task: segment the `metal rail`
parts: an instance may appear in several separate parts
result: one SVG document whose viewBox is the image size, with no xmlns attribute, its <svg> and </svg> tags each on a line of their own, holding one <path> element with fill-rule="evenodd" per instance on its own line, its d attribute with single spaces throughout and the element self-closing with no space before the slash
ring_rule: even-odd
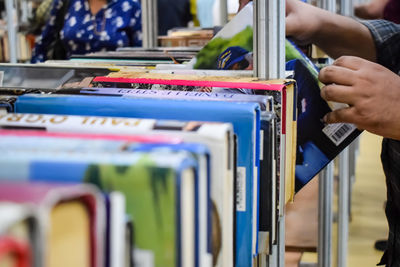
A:
<svg viewBox="0 0 400 267">
<path fill-rule="evenodd" d="M 334 163 L 332 162 L 320 173 L 319 180 L 319 222 L 318 226 L 319 230 L 318 235 L 318 246 L 317 250 L 318 254 L 318 267 L 332 267 L 332 227 L 333 221 L 332 219 L 333 215 L 332 211 L 333 193 L 334 167 Z"/>
<path fill-rule="evenodd" d="M 142 10 L 142 25 L 143 47 L 145 48 L 154 48 L 158 46 L 158 17 L 157 4 L 157 0 L 142 0 L 141 4 Z"/>
<path fill-rule="evenodd" d="M 6 3 L 7 21 L 7 27 L 8 39 L 9 47 L 10 59 L 10 63 L 17 63 L 17 41 L 16 43 L 17 38 L 16 27 L 17 29 L 17 24 L 15 20 L 14 13 L 15 15 L 15 10 L 13 6 L 13 0 L 6 0 L 5 5 Z"/>
</svg>

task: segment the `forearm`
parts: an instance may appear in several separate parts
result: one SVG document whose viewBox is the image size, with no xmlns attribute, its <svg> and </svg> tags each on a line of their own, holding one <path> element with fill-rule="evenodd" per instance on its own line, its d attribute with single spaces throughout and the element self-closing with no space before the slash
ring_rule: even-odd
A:
<svg viewBox="0 0 400 267">
<path fill-rule="evenodd" d="M 297 0 L 286 0 L 286 35 L 294 39 L 301 44 L 305 44 L 314 43 L 327 53 L 330 57 L 337 58 L 343 55 L 351 55 L 361 57 L 375 62 L 376 54 L 375 44 L 373 38 L 368 28 L 359 22 L 353 19 L 335 14 L 302 2 Z"/>
<path fill-rule="evenodd" d="M 312 42 L 326 52 L 330 57 L 335 58 L 345 55 L 357 56 L 374 62 L 376 61 L 376 50 L 373 38 L 368 28 L 359 22 L 351 18 L 332 14 L 326 11 L 322 11 L 319 15 L 321 20 L 321 24 L 313 38 Z"/>
</svg>

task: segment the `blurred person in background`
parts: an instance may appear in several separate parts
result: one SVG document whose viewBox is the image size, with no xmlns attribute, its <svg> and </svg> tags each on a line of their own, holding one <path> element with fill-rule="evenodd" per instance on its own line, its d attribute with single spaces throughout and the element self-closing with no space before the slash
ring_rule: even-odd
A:
<svg viewBox="0 0 400 267">
<path fill-rule="evenodd" d="M 188 23 L 192 21 L 191 6 L 189 0 L 158 0 L 158 35 L 167 35 L 168 30 L 177 27 L 187 27 Z"/>
<path fill-rule="evenodd" d="M 359 5 L 354 8 L 354 14 L 358 17 L 362 19 L 383 19 L 391 21 L 398 24 L 400 23 L 400 0 L 372 0 L 371 2 L 364 4 Z"/>
<path fill-rule="evenodd" d="M 90 52 L 105 51 L 111 51 L 115 50 L 119 47 L 134 46 L 142 46 L 142 40 L 141 11 L 141 6 L 138 0 L 53 0 L 51 7 L 50 16 L 40 36 L 37 38 L 31 61 L 33 63 L 42 62 L 48 59 L 67 59 L 73 54 L 85 54 Z"/>
</svg>

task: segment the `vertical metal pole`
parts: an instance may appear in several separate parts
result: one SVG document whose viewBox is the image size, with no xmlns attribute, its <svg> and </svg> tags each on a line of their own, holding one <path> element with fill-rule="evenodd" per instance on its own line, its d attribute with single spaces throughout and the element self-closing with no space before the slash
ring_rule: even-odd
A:
<svg viewBox="0 0 400 267">
<path fill-rule="evenodd" d="M 13 0 L 6 0 L 6 5 L 7 19 L 7 27 L 8 39 L 9 47 L 10 59 L 10 63 L 16 63 L 17 61 L 17 53 L 16 49 L 17 47 L 16 38 L 17 40 L 16 31 L 16 24 L 14 19 L 14 15 Z"/>
<path fill-rule="evenodd" d="M 338 212 L 338 237 L 337 252 L 338 250 L 337 258 L 337 262 L 338 266 L 343 267 L 347 266 L 348 235 L 349 227 L 349 149 L 347 148 L 343 150 L 339 157 L 340 170 L 339 177 Z"/>
<path fill-rule="evenodd" d="M 253 49 L 254 55 L 253 60 L 254 72 L 254 76 L 263 79 L 269 79 L 284 78 L 285 68 L 285 1 L 277 0 L 258 0 L 254 1 L 253 22 Z M 278 242 L 277 247 L 272 248 L 272 254 L 269 258 L 268 265 L 284 267 L 285 243 L 285 226 L 284 203 L 280 203 L 280 216 L 278 222 Z M 279 189 L 281 202 L 285 200 L 285 179 L 284 174 L 281 170 L 280 188 Z"/>
<path fill-rule="evenodd" d="M 318 227 L 319 231 L 318 242 L 318 267 L 332 267 L 332 226 L 333 222 L 332 217 L 333 188 L 334 174 L 334 165 L 333 161 L 321 172 L 319 182 L 319 222 Z M 336 13 L 336 0 L 324 0 L 320 1 L 320 7 L 324 9 L 333 13 Z"/>
<path fill-rule="evenodd" d="M 278 19 L 277 8 L 278 1 L 268 0 L 259 0 L 254 2 L 254 21 L 253 25 L 254 36 L 253 40 L 254 64 L 254 76 L 263 79 L 271 79 L 278 78 L 278 68 L 276 60 L 278 56 L 278 46 L 277 23 Z"/>
<path fill-rule="evenodd" d="M 157 0 L 142 0 L 142 21 L 143 43 L 143 47 L 146 48 L 154 48 L 158 46 L 158 19 L 157 4 Z"/>
<path fill-rule="evenodd" d="M 336 1 L 334 0 L 320 0 L 319 3 L 321 8 L 331 12 L 336 13 Z"/>
<path fill-rule="evenodd" d="M 285 78 L 285 69 L 286 55 L 285 50 L 286 46 L 285 45 L 286 41 L 285 26 L 285 19 L 286 1 L 278 0 L 277 1 L 277 12 L 278 34 L 278 46 L 277 44 L 278 49 L 277 66 L 277 70 L 278 78 Z"/>
<path fill-rule="evenodd" d="M 223 26 L 228 22 L 228 5 L 227 0 L 219 0 L 220 2 L 220 11 L 219 9 L 220 15 L 220 25 Z"/>
<path fill-rule="evenodd" d="M 319 230 L 318 235 L 318 267 L 331 267 L 332 265 L 332 216 L 333 187 L 334 165 L 332 161 L 321 173 L 319 177 L 319 222 L 318 226 Z"/>
<path fill-rule="evenodd" d="M 352 0 L 340 0 L 340 14 L 344 16 L 353 16 Z"/>
</svg>

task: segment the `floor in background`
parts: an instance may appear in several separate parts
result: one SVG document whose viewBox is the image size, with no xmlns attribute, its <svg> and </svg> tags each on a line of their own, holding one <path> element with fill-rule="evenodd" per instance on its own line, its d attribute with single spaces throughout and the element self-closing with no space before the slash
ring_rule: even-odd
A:
<svg viewBox="0 0 400 267">
<path fill-rule="evenodd" d="M 355 184 L 353 184 L 352 195 L 352 218 L 349 228 L 348 258 L 347 267 L 373 267 L 378 263 L 383 253 L 374 249 L 375 240 L 387 238 L 387 225 L 384 210 L 384 202 L 386 198 L 386 190 L 385 179 L 382 168 L 380 158 L 381 143 L 382 138 L 372 134 L 365 132 L 361 135 L 360 144 L 359 155 L 357 159 Z M 317 263 L 317 253 L 304 253 L 301 262 Z M 333 232 L 334 246 L 336 246 L 337 234 L 337 224 L 334 224 Z M 333 266 L 336 266 L 336 247 L 333 248 Z"/>
<path fill-rule="evenodd" d="M 350 222 L 348 267 L 359 266 L 368 267 L 376 266 L 380 259 L 383 253 L 374 249 L 374 242 L 379 239 L 385 239 L 387 236 L 387 225 L 384 210 L 384 202 L 386 199 L 386 190 L 385 179 L 382 168 L 380 158 L 381 144 L 382 138 L 375 136 L 364 131 L 360 140 L 360 153 L 357 161 L 356 176 L 352 194 L 352 221 Z"/>
</svg>

